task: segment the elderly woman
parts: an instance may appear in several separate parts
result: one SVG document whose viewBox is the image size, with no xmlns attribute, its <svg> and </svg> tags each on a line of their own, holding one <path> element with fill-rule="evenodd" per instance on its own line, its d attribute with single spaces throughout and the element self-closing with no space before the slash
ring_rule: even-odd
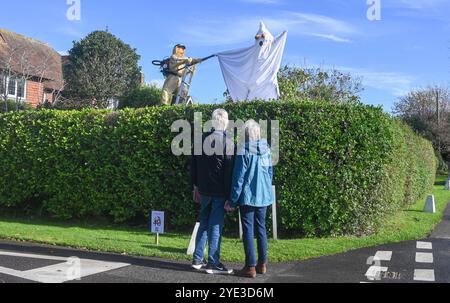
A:
<svg viewBox="0 0 450 303">
<path fill-rule="evenodd" d="M 243 230 L 243 235 L 244 247 L 246 258 L 246 264 L 242 271 L 235 273 L 239 276 L 250 278 L 255 278 L 257 274 L 263 274 L 267 273 L 268 249 L 266 223 L 267 208 L 274 203 L 274 197 L 272 189 L 273 172 L 272 161 L 272 156 L 269 144 L 266 139 L 261 139 L 261 130 L 259 124 L 252 119 L 245 124 L 246 134 L 246 142 L 243 150 L 238 153 L 235 160 L 235 165 L 233 175 L 231 199 L 225 206 L 227 211 L 232 211 L 238 207 L 240 208 Z M 254 241 L 256 235 L 258 248 L 258 261 L 256 258 L 255 246 Z"/>
</svg>

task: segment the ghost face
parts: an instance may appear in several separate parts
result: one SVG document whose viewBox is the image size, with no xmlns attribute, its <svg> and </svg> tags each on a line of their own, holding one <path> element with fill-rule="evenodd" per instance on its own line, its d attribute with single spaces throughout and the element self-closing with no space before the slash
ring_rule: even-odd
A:
<svg viewBox="0 0 450 303">
<path fill-rule="evenodd" d="M 260 28 L 258 32 L 255 37 L 256 44 L 259 49 L 258 50 L 258 60 L 260 61 L 265 60 L 269 57 L 273 42 L 274 42 L 274 38 L 270 32 L 268 30 L 263 22 L 260 23 Z"/>
<path fill-rule="evenodd" d="M 264 33 L 259 33 L 255 36 L 256 44 L 260 46 L 260 47 L 264 47 L 265 45 L 272 44 L 273 40 L 273 38 L 271 34 L 267 32 L 262 32 Z"/>
<path fill-rule="evenodd" d="M 273 39 L 270 38 L 272 37 L 270 33 L 264 33 L 266 32 L 262 33 L 258 33 L 255 37 L 256 44 L 258 48 L 258 60 L 266 60 L 269 56 L 272 45 Z"/>
<path fill-rule="evenodd" d="M 264 47 L 266 44 L 270 44 L 274 41 L 274 37 L 272 35 L 268 30 L 264 23 L 264 22 L 261 21 L 260 24 L 260 28 L 258 32 L 255 37 L 256 42 L 260 47 Z"/>
<path fill-rule="evenodd" d="M 261 48 L 264 44 L 265 40 L 265 35 L 264 33 L 262 34 L 257 34 L 255 37 L 256 42 Z"/>
</svg>

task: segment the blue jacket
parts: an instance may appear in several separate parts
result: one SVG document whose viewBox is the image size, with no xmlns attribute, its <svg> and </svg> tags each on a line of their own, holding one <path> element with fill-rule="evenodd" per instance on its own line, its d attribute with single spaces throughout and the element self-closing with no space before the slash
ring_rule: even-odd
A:
<svg viewBox="0 0 450 303">
<path fill-rule="evenodd" d="M 231 205 L 234 209 L 238 206 L 266 207 L 274 204 L 274 196 L 272 188 L 273 175 L 272 154 L 269 146 L 266 140 L 261 140 L 256 142 L 250 142 L 246 143 L 244 150 L 237 154 L 235 161 L 232 183 L 231 200 Z"/>
</svg>

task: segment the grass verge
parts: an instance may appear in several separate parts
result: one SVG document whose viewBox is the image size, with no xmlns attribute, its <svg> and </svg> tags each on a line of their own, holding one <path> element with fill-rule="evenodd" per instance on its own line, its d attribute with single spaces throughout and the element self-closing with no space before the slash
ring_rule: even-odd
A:
<svg viewBox="0 0 450 303">
<path fill-rule="evenodd" d="M 191 260 L 185 253 L 190 239 L 190 235 L 184 234 L 166 234 L 161 237 L 159 246 L 154 245 L 154 236 L 149 234 L 147 230 L 124 228 L 108 226 L 93 226 L 85 224 L 76 224 L 56 223 L 38 220 L 23 220 L 0 218 L 0 238 L 12 240 L 25 241 L 70 247 L 95 251 L 109 252 L 142 256 L 157 257 L 180 260 Z M 422 213 L 425 201 L 420 201 L 406 210 L 399 212 L 385 221 L 377 234 L 364 237 L 347 237 L 281 240 L 269 242 L 269 257 L 272 262 L 279 262 L 310 259 L 316 257 L 340 253 L 355 249 L 405 241 L 426 238 L 442 218 L 445 208 L 450 199 L 450 191 L 444 191 L 444 184 L 446 177 L 438 177 L 433 193 L 436 199 L 437 213 L 433 215 Z M 224 238 L 222 246 L 223 261 L 244 261 L 243 244 L 238 239 Z"/>
</svg>

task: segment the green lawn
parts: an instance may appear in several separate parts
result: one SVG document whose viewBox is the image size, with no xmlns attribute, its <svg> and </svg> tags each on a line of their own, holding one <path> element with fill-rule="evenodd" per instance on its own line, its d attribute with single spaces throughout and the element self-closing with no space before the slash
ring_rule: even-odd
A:
<svg viewBox="0 0 450 303">
<path fill-rule="evenodd" d="M 0 218 L 0 238 L 65 246 L 96 251 L 101 251 L 143 256 L 158 257 L 181 260 L 187 260 L 191 259 L 185 254 L 191 235 L 173 234 L 167 234 L 161 237 L 160 246 L 154 245 L 154 236 L 149 234 L 146 230 L 114 227 L 108 226 L 91 226 L 86 224 L 78 225 L 31 220 L 31 221 Z M 269 255 L 271 262 L 282 261 L 302 260 L 320 256 L 336 254 L 354 249 L 409 240 L 416 240 L 427 237 L 441 219 L 446 205 L 450 200 L 450 191 L 445 191 L 443 183 L 447 177 L 439 177 L 433 192 L 436 199 L 437 214 L 433 215 L 423 213 L 424 201 L 420 202 L 388 219 L 376 235 L 364 237 L 343 237 L 316 239 L 301 239 L 270 241 L 269 246 Z M 243 261 L 244 257 L 242 244 L 238 239 L 224 238 L 222 248 L 222 256 L 224 261 Z"/>
</svg>

